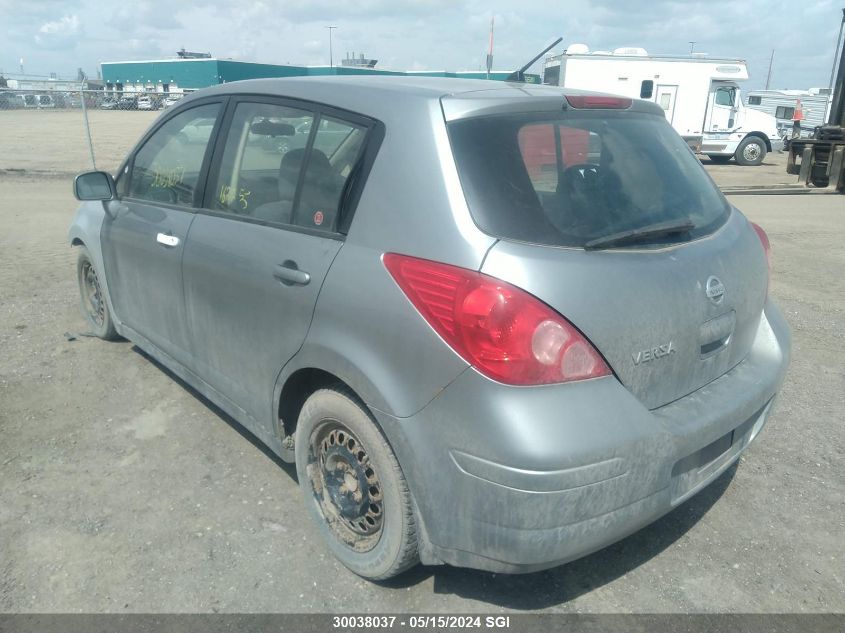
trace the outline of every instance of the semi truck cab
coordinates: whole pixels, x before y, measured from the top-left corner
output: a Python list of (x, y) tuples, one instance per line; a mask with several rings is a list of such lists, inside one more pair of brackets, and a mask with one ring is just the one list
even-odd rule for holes
[(713, 80), (710, 88), (700, 150), (715, 162), (726, 162), (733, 158), (741, 165), (760, 165), (768, 152), (783, 150), (783, 141), (779, 132), (776, 119), (770, 115), (744, 106), (739, 86), (733, 81)]

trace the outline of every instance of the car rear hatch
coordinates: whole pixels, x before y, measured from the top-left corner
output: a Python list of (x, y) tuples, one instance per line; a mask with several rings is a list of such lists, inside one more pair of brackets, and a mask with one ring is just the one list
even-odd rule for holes
[(755, 337), (767, 292), (768, 274), (764, 250), (744, 216), (730, 207), (681, 138), (667, 124), (660, 110), (622, 100), (598, 100), (599, 107), (573, 108), (558, 97), (555, 108), (509, 111), (501, 104), (477, 117), (467, 102), (444, 105), (451, 143), (467, 201), (477, 226), (500, 239), (485, 258), (481, 271), (525, 289), (555, 309), (581, 330), (603, 355), (621, 382), (648, 408), (657, 408), (692, 392), (727, 372), (746, 356)]
[[(688, 394), (727, 372), (746, 356), (756, 333), (765, 297), (767, 273), (758, 240), (741, 215), (735, 212), (728, 224), (713, 237), (674, 248), (632, 252), (581, 252), (502, 241), (493, 246), (481, 271), (519, 286), (541, 299), (577, 326), (603, 355), (622, 383), (648, 408), (655, 408)], [(707, 280), (719, 278), (725, 291), (719, 304), (707, 296)]]

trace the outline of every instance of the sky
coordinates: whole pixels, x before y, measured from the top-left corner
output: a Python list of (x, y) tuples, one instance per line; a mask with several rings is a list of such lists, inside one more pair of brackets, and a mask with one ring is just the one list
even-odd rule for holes
[[(475, 70), (484, 68), (491, 16), (495, 18), (494, 69), (510, 70), (523, 65), (558, 36), (564, 38), (555, 53), (573, 43), (585, 43), (593, 51), (633, 46), (645, 48), (650, 54), (688, 54), (694, 40), (694, 50), (714, 56), (747, 59), (751, 76), (747, 89), (764, 87), (771, 57), (775, 50), (770, 87), (798, 89), (828, 85), (845, 0), (566, 0), (558, 3), (553, 0), (346, 0), (342, 2), (323, 0), (121, 0), (0, 0), (0, 70), (8, 76), (18, 74), (21, 57), (25, 74), (76, 77), (77, 67), (96, 78), (99, 62), (171, 58), (179, 48), (212, 53), (215, 57), (282, 64), (323, 65), (329, 64), (329, 26), (338, 26), (332, 33), (334, 61), (353, 51), (379, 60), (378, 68), (426, 70)], [(531, 71), (543, 72), (540, 62)]]

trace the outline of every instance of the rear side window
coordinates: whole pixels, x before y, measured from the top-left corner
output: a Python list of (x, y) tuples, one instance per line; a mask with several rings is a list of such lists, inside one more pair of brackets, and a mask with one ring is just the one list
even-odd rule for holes
[(210, 205), (215, 211), (281, 224), (333, 231), (347, 181), (360, 156), (366, 129), (353, 124), (327, 117), (320, 117), (311, 111), (276, 104), (243, 102), (238, 104), (226, 139), (224, 152), (216, 180), (211, 189), (214, 195)]
[(128, 196), (137, 199), (186, 206), (193, 206), (196, 185), (212, 131), (220, 108), (219, 104), (209, 104), (189, 109), (175, 116), (164, 124), (152, 135), (135, 155), (129, 181)]
[(353, 124), (329, 118), (322, 118), (316, 133), (312, 149), (305, 171), (300, 196), (291, 222), (299, 226), (329, 230), (334, 230), (346, 183), (360, 156), (366, 130)]
[(582, 247), (592, 241), (623, 231), (635, 231), (663, 223), (688, 222), (694, 226), (690, 230), (637, 241), (637, 245), (676, 243), (710, 234), (726, 221), (730, 208), (686, 144), (662, 117), (632, 112), (582, 112), (501, 115), (450, 122), (449, 134), (467, 202), (476, 224), (488, 234), (507, 239), (559, 246)]
[(304, 155), (315, 115), (312, 111), (272, 104), (243, 102), (238, 104), (226, 139), (224, 152), (217, 181), (211, 188), (214, 196), (209, 206), (216, 211), (286, 224), (290, 223)]

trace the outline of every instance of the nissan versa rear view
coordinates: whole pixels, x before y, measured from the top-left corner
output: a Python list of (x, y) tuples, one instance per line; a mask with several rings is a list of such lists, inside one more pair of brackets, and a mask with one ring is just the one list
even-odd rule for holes
[(789, 363), (791, 333), (768, 293), (770, 266), (767, 234), (728, 202), (654, 103), (549, 87), (473, 80), (360, 76), (230, 82), (192, 94), (164, 111), (114, 176), (94, 171), (76, 177), (75, 194), (83, 201), (68, 235), (77, 248), (81, 306), (91, 330), (104, 339), (126, 337), (228, 413), (286, 461), (295, 462), (304, 503), (328, 546), (342, 563), (365, 578), (386, 579), (418, 563), (456, 565), (503, 572), (528, 572), (561, 564), (597, 550), (652, 522), (708, 485), (740, 457), (764, 426)]

